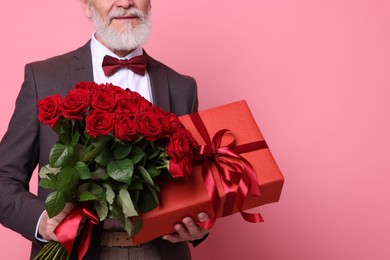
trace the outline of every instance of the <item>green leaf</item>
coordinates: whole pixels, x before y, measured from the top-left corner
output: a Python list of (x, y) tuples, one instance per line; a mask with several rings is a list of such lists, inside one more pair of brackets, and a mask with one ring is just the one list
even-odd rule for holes
[(123, 188), (119, 191), (119, 196), (117, 197), (119, 205), (123, 206), (122, 207), (122, 210), (125, 216), (128, 217), (137, 216), (138, 214), (136, 210), (135, 209), (133, 202), (127, 189)]
[(77, 170), (73, 167), (71, 166), (67, 166), (62, 169), (57, 178), (57, 187), (58, 191), (62, 192), (71, 191), (75, 189), (77, 185), (79, 178), (79, 174)]
[(82, 155), (83, 155), (85, 151), (85, 147), (82, 144), (78, 143), (71, 147), (75, 148), (74, 149), (75, 159), (78, 161), (82, 160)]
[(133, 226), (132, 222), (131, 222), (130, 218), (125, 218), (124, 221), (120, 222), (122, 223), (122, 226), (129, 235), (131, 237)]
[(139, 177), (137, 178), (134, 178), (138, 176), (135, 176), (137, 175), (133, 176), (133, 179), (130, 186), (130, 189), (142, 190), (143, 189), (143, 185), (144, 181), (142, 178)]
[(46, 189), (50, 189), (55, 190), (56, 188), (57, 179), (56, 176), (52, 175), (48, 176), (44, 178), (41, 178), (39, 182), (39, 186), (42, 187)]
[(99, 185), (95, 183), (92, 183), (92, 184), (90, 188), (90, 192), (91, 192), (100, 198), (104, 198), (104, 196), (103, 196), (105, 191), (102, 186)]
[(108, 214), (108, 208), (107, 203), (103, 200), (96, 200), (94, 203), (94, 207), (99, 217), (100, 221), (102, 221), (106, 219)]
[(94, 194), (88, 191), (85, 192), (84, 192), (80, 195), (80, 199), (78, 200), (83, 201), (88, 201), (99, 200), (99, 197), (98, 197)]
[(62, 193), (58, 191), (53, 191), (55, 192), (50, 193), (47, 198), (45, 202), (45, 207), (49, 217), (51, 218), (57, 215), (64, 209), (66, 202), (66, 201)]
[(106, 170), (102, 168), (97, 168), (99, 169), (95, 169), (97, 170), (91, 173), (91, 178), (94, 179), (99, 179), (106, 180), (109, 176), (106, 171)]
[(104, 151), (106, 143), (111, 139), (112, 139), (112, 137), (107, 135), (108, 136), (98, 136), (94, 142), (87, 147), (83, 156), (82, 157), (82, 161), (85, 162), (86, 162), (97, 157), (100, 153)]
[(111, 150), (107, 148), (105, 148), (101, 153), (96, 156), (94, 160), (99, 164), (105, 166), (106, 166), (110, 163), (109, 162), (114, 160), (115, 159), (113, 154), (109, 151)]
[(82, 193), (90, 190), (91, 184), (89, 183), (84, 183), (80, 185), (78, 185), (77, 190), (78, 194), (82, 194)]
[(137, 148), (138, 147), (143, 151), (144, 151), (148, 148), (149, 148), (152, 142), (145, 139), (141, 139), (137, 144)]
[(161, 190), (159, 186), (158, 185), (154, 185), (153, 188), (157, 193), (161, 192)]
[(134, 216), (134, 223), (132, 223), (132, 228), (131, 232), (130, 237), (133, 237), (135, 235), (142, 229), (143, 225), (142, 218), (140, 216), (136, 216), (135, 218)]
[(70, 145), (70, 146), (74, 147), (78, 142), (80, 138), (80, 136), (81, 136), (79, 132), (76, 131), (73, 135), (72, 137), (72, 141)]
[(141, 192), (140, 191), (138, 202), (137, 204), (140, 212), (144, 213), (152, 210), (158, 206), (158, 202), (156, 199), (156, 192), (151, 189), (148, 190), (152, 192), (145, 191)]
[(65, 145), (60, 144), (56, 143), (52, 148), (50, 152), (50, 166), (53, 167), (62, 167), (66, 166), (70, 163), (73, 158), (74, 154), (73, 155), (74, 151), (73, 147)]
[(115, 180), (123, 183), (130, 184), (131, 182), (132, 177), (134, 169), (134, 166), (132, 161), (128, 159), (123, 159), (125, 160), (114, 161), (110, 162), (107, 167), (107, 171), (109, 176)]
[(113, 151), (114, 157), (115, 155), (115, 159), (120, 160), (121, 160), (127, 157), (129, 154), (132, 148), (132, 146), (128, 144), (119, 143), (119, 142), (115, 144)]
[(109, 204), (113, 204), (115, 198), (115, 194), (112, 188), (109, 184), (105, 183), (104, 185), (103, 183), (103, 186), (106, 190), (106, 200)]
[(129, 192), (133, 202), (137, 208), (136, 208), (138, 211), (138, 201), (140, 192), (142, 192), (142, 190), (136, 190), (138, 189), (132, 190), (128, 189)]
[(70, 120), (64, 119), (60, 119), (54, 127), (53, 129), (57, 134), (59, 137), (59, 142), (64, 143), (62, 144), (67, 144), (71, 143), (71, 138), (70, 134), (72, 131), (72, 125)]
[(108, 217), (113, 218), (117, 218), (124, 226), (124, 219), (126, 218), (122, 210), (122, 207), (121, 207), (118, 202), (117, 204), (118, 198), (115, 203), (109, 205), (109, 213)]
[(39, 177), (41, 178), (45, 178), (50, 175), (57, 175), (61, 170), (61, 168), (56, 168), (50, 167), (50, 165), (48, 164), (44, 166), (40, 169), (39, 173)]
[(139, 166), (138, 169), (141, 174), (141, 175), (144, 179), (146, 182), (147, 183), (151, 185), (154, 185), (154, 183), (150, 175), (143, 166)]
[[(142, 135), (138, 135), (136, 139), (134, 140), (133, 141), (134, 145), (136, 143), (138, 143), (143, 140), (144, 140), (144, 137)], [(139, 146), (138, 144), (137, 146)]]
[(155, 178), (159, 176), (160, 174), (160, 170), (158, 170), (155, 166), (151, 166), (147, 168), (147, 172), (148, 172), (151, 178)]
[(74, 199), (76, 195), (76, 191), (73, 189), (74, 190), (64, 192), (60, 192), (62, 193), (64, 198), (66, 202), (70, 202), (74, 201)]
[(130, 153), (129, 157), (132, 161), (134, 164), (134, 165), (140, 162), (146, 155), (138, 146), (133, 146), (133, 147)]
[(148, 154), (147, 159), (152, 159), (156, 157), (161, 153), (163, 152), (159, 149), (155, 149), (152, 153)]
[(78, 173), (81, 180), (86, 180), (91, 178), (91, 173), (88, 167), (84, 162), (79, 161), (73, 166)]
[(157, 192), (161, 191), (160, 190), (159, 186), (157, 185), (149, 185), (147, 182), (146, 184), (148, 189), (153, 197), (153, 198), (158, 205), (159, 201)]
[(39, 182), (39, 186), (44, 188), (49, 189), (56, 190), (57, 188), (56, 186), (57, 182), (57, 174), (62, 170), (59, 168), (53, 168), (48, 165), (47, 165), (43, 167), (42, 167), (39, 172), (40, 181)]

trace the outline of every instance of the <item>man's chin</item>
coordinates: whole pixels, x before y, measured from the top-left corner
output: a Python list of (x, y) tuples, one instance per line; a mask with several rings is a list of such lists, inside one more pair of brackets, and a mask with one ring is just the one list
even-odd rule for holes
[(106, 30), (101, 30), (97, 29), (97, 39), (101, 42), (107, 47), (112, 50), (133, 50), (138, 47), (144, 44), (149, 36), (151, 31), (149, 26), (147, 24), (144, 26), (141, 24), (135, 28), (131, 26), (114, 27), (112, 23)]
[(135, 17), (133, 18), (122, 18), (118, 19), (114, 18), (111, 22), (111, 26), (117, 31), (123, 31), (129, 28), (137, 28), (141, 23), (140, 19)]
[(133, 40), (134, 36), (132, 35), (133, 36), (121, 37), (115, 37), (115, 39), (111, 38), (102, 39), (103, 43), (107, 47), (111, 50), (115, 52), (116, 51), (131, 51), (135, 49), (141, 45), (143, 43), (139, 42)]

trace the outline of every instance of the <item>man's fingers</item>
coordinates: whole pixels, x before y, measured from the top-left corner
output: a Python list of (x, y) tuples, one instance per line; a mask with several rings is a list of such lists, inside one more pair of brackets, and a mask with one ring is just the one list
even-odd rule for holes
[(181, 239), (182, 241), (187, 240), (191, 237), (191, 236), (186, 227), (181, 224), (176, 224), (174, 227), (174, 228)]
[(209, 216), (204, 212), (202, 212), (197, 215), (199, 221), (202, 222), (209, 220)]
[(57, 215), (52, 218), (49, 218), (47, 211), (44, 211), (41, 217), (39, 225), (39, 233), (44, 239), (58, 241), (58, 240), (53, 231), (58, 225), (70, 212), (75, 206), (75, 204), (67, 203), (66, 204), (63, 210)]
[(172, 243), (175, 243), (183, 241), (180, 236), (176, 233), (172, 233), (172, 234), (165, 235), (162, 237), (163, 239), (168, 241)]
[(57, 222), (50, 219), (46, 211), (44, 211), (41, 217), (39, 224), (39, 233), (42, 237), (43, 239), (48, 240), (52, 240), (56, 241), (58, 240), (53, 231), (58, 224)]
[(186, 228), (182, 227), (185, 231), (181, 233), (177, 232), (181, 235), (184, 235), (188, 237), (189, 239), (193, 237), (198, 235), (199, 231), (200, 231), (198, 226), (195, 223), (192, 218), (187, 217), (183, 219), (183, 225), (184, 223), (185, 227)]
[(192, 240), (192, 236), (184, 225), (178, 223), (174, 225), (174, 230), (175, 228), (176, 233), (168, 234), (169, 235), (164, 235), (162, 238), (171, 242), (171, 243), (175, 243), (184, 241), (188, 241)]
[[(182, 219), (182, 223), (174, 224), (174, 228), (176, 232), (168, 235), (163, 236), (162, 238), (169, 241), (173, 243), (184, 241), (191, 241), (195, 240), (200, 239), (209, 232), (205, 229), (197, 225), (194, 220), (190, 217), (186, 217)], [(198, 221), (203, 222), (209, 220), (209, 218), (207, 214), (202, 212), (198, 214), (197, 219), (198, 217)]]
[(65, 207), (64, 208), (60, 214), (62, 213), (62, 215), (66, 215), (65, 216), (69, 214), (70, 212), (76, 205), (71, 203), (66, 203)]

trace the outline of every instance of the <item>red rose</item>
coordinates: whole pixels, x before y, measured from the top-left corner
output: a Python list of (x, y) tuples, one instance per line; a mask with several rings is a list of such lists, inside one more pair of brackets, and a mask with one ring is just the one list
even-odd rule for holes
[(74, 88), (76, 89), (89, 90), (96, 88), (98, 85), (94, 82), (80, 82), (76, 84)]
[(192, 135), (189, 131), (184, 129), (183, 131), (178, 132), (172, 136), (171, 140), (166, 147), (166, 152), (170, 158), (169, 163), (169, 171), (174, 178), (181, 177), (186, 179), (190, 176), (192, 168), (192, 162), (193, 150), (197, 144), (196, 140), (194, 139)]
[(99, 92), (103, 89), (105, 88), (105, 84), (95, 84), (91, 86), (90, 91), (91, 94)]
[(68, 119), (81, 120), (83, 117), (83, 115), (86, 111), (90, 104), (90, 92), (86, 90), (80, 89), (72, 89), (63, 100), (60, 107), (64, 117)]
[(93, 93), (92, 98), (91, 106), (95, 109), (100, 110), (111, 112), (114, 108), (116, 106), (117, 100), (115, 96), (115, 92), (111, 89), (110, 91), (100, 91)]
[(171, 134), (168, 130), (169, 124), (168, 126), (168, 122), (165, 120), (166, 114), (167, 113), (160, 108), (160, 107), (153, 105), (147, 110), (149, 110), (154, 114), (155, 118), (159, 121), (162, 126), (162, 131), (164, 135), (171, 135)]
[(149, 109), (152, 105), (148, 100), (141, 96), (138, 92), (134, 92), (130, 90), (127, 90), (130, 95), (131, 103), (135, 104), (138, 107), (139, 111), (145, 111)]
[(87, 115), (85, 120), (86, 122), (86, 132), (93, 137), (99, 136), (102, 135), (106, 135), (112, 131), (114, 126), (114, 121), (113, 114), (109, 113), (105, 111), (95, 110), (91, 110)]
[(117, 97), (115, 98), (119, 98), (128, 94), (127, 91), (118, 86), (114, 85), (110, 83), (106, 84), (106, 87), (111, 88), (113, 90), (114, 94)]
[(115, 110), (116, 113), (120, 113), (134, 116), (136, 113), (140, 112), (140, 110), (137, 104), (138, 103), (132, 103), (132, 100), (130, 95), (125, 95), (127, 96), (123, 96), (118, 100), (116, 109)]
[(38, 101), (38, 118), (40, 122), (44, 124), (48, 124), (53, 128), (56, 123), (61, 115), (60, 110), (61, 96), (59, 95), (54, 95)]
[(166, 147), (166, 151), (169, 157), (175, 161), (179, 161), (183, 159), (185, 157), (192, 153), (193, 145), (192, 140), (190, 135), (187, 131), (183, 131), (175, 134), (171, 137), (170, 141), (167, 145)]
[(170, 135), (172, 135), (178, 132), (186, 130), (185, 129), (185, 128), (181, 121), (179, 120), (175, 114), (171, 113), (165, 113), (165, 115), (163, 119), (162, 120), (164, 128), (164, 132)]
[(118, 116), (115, 121), (114, 132), (114, 137), (120, 140), (129, 141), (135, 140), (133, 139), (137, 137), (137, 135), (138, 135), (135, 123), (134, 122), (130, 117), (126, 116)]
[(173, 178), (183, 178), (186, 180), (188, 180), (192, 172), (192, 157), (184, 157), (182, 160), (178, 161), (170, 160), (169, 163), (169, 172)]
[(141, 136), (142, 135), (145, 139), (150, 141), (154, 141), (158, 139), (162, 136), (162, 126), (155, 116), (155, 114), (151, 111), (146, 111), (140, 113), (135, 116), (135, 121), (137, 129), (137, 130)]

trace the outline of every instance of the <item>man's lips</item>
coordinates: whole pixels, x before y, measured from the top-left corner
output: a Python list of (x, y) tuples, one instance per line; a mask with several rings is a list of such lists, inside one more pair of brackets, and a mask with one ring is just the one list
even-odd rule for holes
[(131, 16), (125, 16), (115, 17), (112, 19), (124, 20), (139, 19), (139, 17), (134, 15), (129, 15)]

